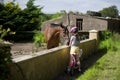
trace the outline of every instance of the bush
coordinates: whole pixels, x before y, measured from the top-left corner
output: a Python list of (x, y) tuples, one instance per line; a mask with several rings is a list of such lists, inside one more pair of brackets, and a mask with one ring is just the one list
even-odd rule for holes
[(10, 50), (10, 46), (6, 45), (1, 42), (0, 43), (0, 80), (9, 80), (10, 76), (10, 70), (9, 65), (11, 62), (11, 57)]
[(116, 45), (119, 40), (120, 42), (120, 35), (119, 34), (114, 32), (112, 35), (112, 32), (108, 31), (103, 31), (102, 33), (101, 31), (100, 38), (100, 42), (99, 49), (105, 49), (110, 50), (117, 51), (117, 46)]
[(6, 36), (13, 34), (15, 34), (15, 32), (12, 32), (10, 28), (4, 29), (2, 25), (0, 25), (0, 39), (2, 39)]
[(35, 46), (38, 47), (42, 46), (43, 45), (41, 44), (45, 42), (44, 37), (44, 35), (40, 32), (39, 32), (35, 34), (34, 37), (33, 36)]
[(100, 32), (99, 36), (101, 37), (99, 37), (101, 41), (104, 40), (109, 39), (112, 35), (112, 33), (111, 32), (107, 30), (108, 31), (104, 31)]
[(111, 38), (111, 43), (112, 47), (111, 45), (111, 50), (116, 51), (117, 51), (117, 48), (118, 50), (117, 44), (120, 44), (119, 41), (120, 43), (120, 34), (114, 32), (112, 37)]
[(34, 33), (21, 32), (16, 32), (16, 34), (14, 35), (12, 35), (8, 37), (6, 37), (7, 41), (9, 39), (15, 42), (32, 42), (33, 40)]

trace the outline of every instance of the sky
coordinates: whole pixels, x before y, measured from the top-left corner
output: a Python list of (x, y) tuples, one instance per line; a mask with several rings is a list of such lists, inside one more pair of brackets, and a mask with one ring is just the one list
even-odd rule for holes
[[(90, 10), (91, 11), (99, 11), (103, 9), (104, 8), (109, 7), (113, 5), (117, 6), (117, 8), (119, 11), (120, 13), (120, 0), (35, 0), (34, 4), (36, 5), (40, 5), (38, 6), (43, 7), (42, 11), (45, 13), (52, 13), (61, 12), (59, 11), (64, 10), (68, 12), (71, 11), (75, 12), (86, 13), (86, 11)], [(15, 0), (20, 6), (23, 10), (26, 6), (26, 2), (27, 4), (28, 0)], [(4, 2), (11, 1), (13, 0), (4, 0)]]

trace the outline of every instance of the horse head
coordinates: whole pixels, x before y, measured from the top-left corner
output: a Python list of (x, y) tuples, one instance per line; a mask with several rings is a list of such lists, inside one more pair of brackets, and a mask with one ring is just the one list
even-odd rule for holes
[(46, 25), (44, 33), (46, 44), (47, 42), (47, 47), (48, 49), (59, 46), (59, 42), (61, 42), (63, 44), (67, 44), (68, 46), (69, 42), (69, 32), (67, 26), (62, 25), (64, 24), (58, 24), (53, 23), (49, 24), (47, 27)]
[(62, 27), (61, 38), (61, 43), (67, 45), (69, 45), (70, 37), (69, 38), (69, 33), (68, 26), (64, 26), (63, 24), (60, 24), (61, 29)]

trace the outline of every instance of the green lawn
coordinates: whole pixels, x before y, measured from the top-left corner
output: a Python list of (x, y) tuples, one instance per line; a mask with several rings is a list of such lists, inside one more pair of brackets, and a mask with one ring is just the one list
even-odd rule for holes
[(109, 50), (108, 51), (105, 55), (100, 58), (94, 65), (84, 72), (84, 74), (83, 74), (76, 79), (77, 80), (120, 80), (120, 41), (113, 43), (115, 47), (116, 50), (113, 49), (115, 48), (113, 48)]

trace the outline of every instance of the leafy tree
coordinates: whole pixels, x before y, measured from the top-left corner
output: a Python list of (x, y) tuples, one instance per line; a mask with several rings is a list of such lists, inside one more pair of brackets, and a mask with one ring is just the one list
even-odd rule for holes
[(112, 6), (111, 6), (107, 8), (103, 8), (103, 10), (99, 11), (102, 15), (102, 16), (107, 17), (117, 18), (119, 16), (118, 12), (119, 14), (119, 12), (116, 6), (114, 5)]
[(87, 15), (94, 16), (101, 16), (101, 13), (93, 11), (87, 11)]
[(5, 29), (9, 28), (13, 31), (15, 31), (16, 28), (15, 23), (16, 22), (15, 19), (18, 15), (21, 9), (20, 8), (18, 4), (15, 5), (15, 4), (11, 2), (7, 2), (9, 3), (6, 3), (6, 5), (2, 5), (0, 6), (1, 10), (0, 13), (0, 25), (3, 25), (4, 30)]
[(36, 29), (41, 29), (40, 26), (42, 22), (46, 20), (46, 18), (48, 18), (45, 14), (41, 12), (41, 9), (44, 7), (37, 8), (40, 6), (35, 6), (34, 3), (35, 0), (29, 0), (27, 4), (27, 8), (23, 9), (25, 10), (21, 10), (20, 6), (19, 8), (19, 4), (16, 4), (15, 6), (14, 2), (9, 2), (4, 5), (0, 4), (0, 11), (1, 9), (0, 14), (0, 25), (4, 25), (2, 26), (7, 29), (8, 27), (12, 29), (10, 30), (17, 31), (32, 31)]
[(66, 14), (68, 13), (64, 10), (61, 10), (60, 13), (64, 15), (65, 14)]
[(44, 20), (43, 15), (45, 14), (41, 12), (43, 11), (41, 11), (43, 7), (37, 8), (40, 6), (35, 6), (34, 3), (35, 0), (29, 0), (27, 3), (27, 8), (24, 9), (22, 13), (23, 19), (24, 17), (24, 23), (26, 24), (23, 24), (22, 28), (19, 29), (31, 31), (35, 29), (41, 29), (39, 27)]
[[(40, 27), (42, 22), (46, 20), (48, 20), (49, 17), (45, 14), (44, 13), (43, 14), (41, 10), (43, 7), (35, 6), (34, 3), (35, 0), (29, 0), (26, 6), (28, 7), (23, 10), (21, 10), (21, 7), (20, 9), (19, 4), (15, 4), (14, 1), (14, 0), (12, 1), (14, 2), (8, 2), (5, 4), (0, 4), (0, 25), (1, 25), (4, 27), (2, 28), (7, 30), (9, 27), (11, 30), (12, 31), (32, 31), (38, 29), (36, 30), (40, 30), (42, 28)], [(15, 39), (15, 36), (18, 36), (17, 33), (16, 33), (14, 37)], [(8, 40), (9, 39), (12, 38), (7, 36)], [(23, 36), (24, 38), (23, 34), (21, 35), (19, 35), (19, 36)], [(32, 36), (31, 37), (32, 39)]]

